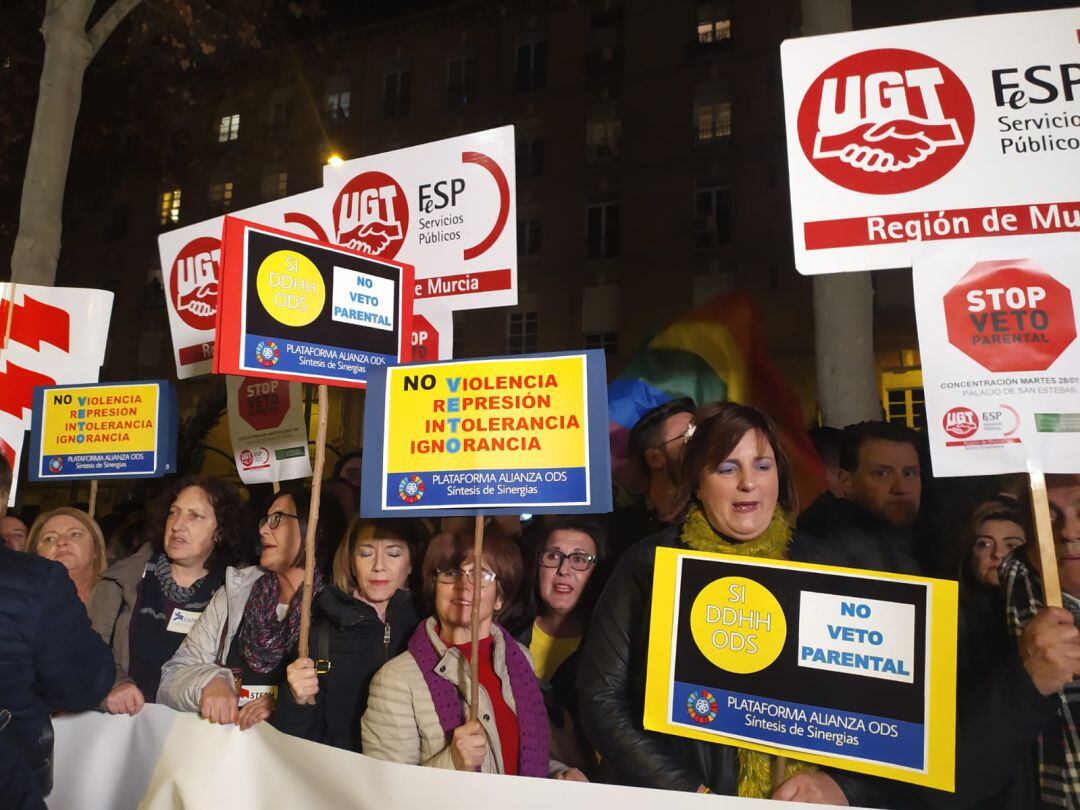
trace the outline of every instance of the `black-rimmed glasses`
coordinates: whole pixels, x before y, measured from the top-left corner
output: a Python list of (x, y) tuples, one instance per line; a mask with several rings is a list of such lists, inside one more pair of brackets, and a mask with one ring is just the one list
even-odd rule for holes
[(259, 519), (258, 526), (260, 530), (265, 526), (272, 530), (277, 529), (283, 518), (290, 518), (299, 520), (299, 516), (281, 511), (277, 511)]
[(587, 571), (596, 561), (596, 555), (592, 555), (581, 552), (574, 552), (570, 554), (566, 554), (556, 549), (545, 549), (538, 553), (539, 564), (544, 567), (558, 569), (562, 564), (564, 560), (568, 561), (571, 569), (577, 571)]

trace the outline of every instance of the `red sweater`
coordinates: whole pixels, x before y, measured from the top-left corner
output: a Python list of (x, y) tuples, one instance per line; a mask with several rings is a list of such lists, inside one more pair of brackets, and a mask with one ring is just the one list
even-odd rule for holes
[[(479, 684), (487, 692), (493, 708), (495, 721), (498, 733), (504, 767), (503, 773), (509, 775), (518, 775), (519, 746), (519, 729), (517, 717), (503, 696), (501, 682), (493, 667), (492, 638), (489, 636), (481, 640), (479, 647)], [(471, 652), (471, 642), (461, 645), (455, 645), (468, 662)]]

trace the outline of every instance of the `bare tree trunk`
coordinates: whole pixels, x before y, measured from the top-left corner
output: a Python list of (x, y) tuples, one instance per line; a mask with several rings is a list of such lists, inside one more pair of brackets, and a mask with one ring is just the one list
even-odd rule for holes
[(54, 285), (61, 242), (61, 223), (63, 200), (75, 127), (80, 106), (85, 71), (102, 43), (140, 0), (116, 0), (88, 32), (86, 26), (95, 0), (46, 0), (41, 32), (45, 41), (45, 50), (36, 111), (22, 193), (19, 228), (11, 261), (13, 282)]
[[(881, 418), (881, 405), (877, 390), (873, 337), (873, 286), (869, 271), (814, 276), (815, 349), (818, 397), (824, 424), (841, 427), (859, 421)], [(851, 0), (802, 0), (802, 33), (807, 36), (851, 30), (852, 25)]]

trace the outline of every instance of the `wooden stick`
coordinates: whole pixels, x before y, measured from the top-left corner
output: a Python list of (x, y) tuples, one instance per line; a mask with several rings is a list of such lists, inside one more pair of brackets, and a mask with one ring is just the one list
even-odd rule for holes
[(476, 514), (474, 528), (473, 583), (471, 620), (471, 639), (470, 662), (471, 688), (470, 698), (469, 721), (476, 721), (478, 714), (479, 684), (479, 644), (480, 604), (481, 600), (484, 517)]
[(276, 497), (280, 493), (281, 485), (279, 480), (275, 479), (272, 483), (273, 493)]
[(13, 314), (15, 307), (15, 298), (17, 283), (10, 283), (10, 289), (11, 293), (3, 335), (3, 339), (0, 343), (0, 349), (6, 350), (11, 329)]
[(773, 758), (772, 769), (772, 782), (773, 790), (777, 789), (787, 778), (787, 757), (783, 756), (777, 756)]
[(315, 541), (320, 504), (322, 476), (324, 467), (328, 414), (328, 394), (326, 384), (318, 384), (318, 420), (316, 438), (316, 444), (307, 532), (305, 539), (305, 564), (301, 610), (301, 620), (298, 652), (300, 658), (307, 658), (309, 650), (309, 638), (315, 559)]
[(1041, 563), (1045, 605), (1053, 607), (1062, 607), (1062, 600), (1051, 516), (1046, 488), (1044, 472), (1035, 469), (1029, 464), (1030, 485), (1038, 546)]
[(95, 519), (97, 497), (98, 497), (98, 479), (92, 479), (90, 483), (90, 489), (88, 509), (88, 514), (91, 519)]

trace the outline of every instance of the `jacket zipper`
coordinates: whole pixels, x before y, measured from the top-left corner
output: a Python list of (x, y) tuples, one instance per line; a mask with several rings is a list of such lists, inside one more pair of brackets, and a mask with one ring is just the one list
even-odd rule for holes
[(389, 648), (391, 637), (391, 626), (388, 620), (385, 624), (384, 635), (384, 658), (387, 662), (389, 659)]

